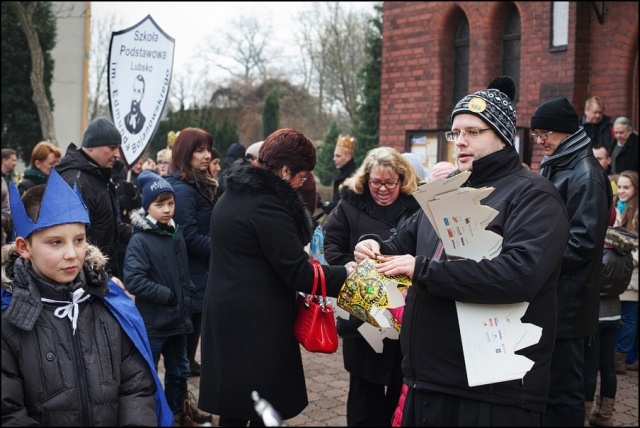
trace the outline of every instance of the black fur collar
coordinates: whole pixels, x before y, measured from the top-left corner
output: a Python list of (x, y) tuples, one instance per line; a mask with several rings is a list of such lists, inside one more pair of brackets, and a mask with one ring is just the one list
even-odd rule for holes
[(305, 245), (310, 242), (313, 230), (313, 221), (298, 193), (285, 181), (269, 171), (252, 165), (241, 164), (232, 166), (226, 179), (226, 191), (230, 191), (238, 193), (261, 195), (269, 194), (274, 195), (281, 199), (283, 204), (290, 212), (297, 226), (298, 232), (301, 242)]

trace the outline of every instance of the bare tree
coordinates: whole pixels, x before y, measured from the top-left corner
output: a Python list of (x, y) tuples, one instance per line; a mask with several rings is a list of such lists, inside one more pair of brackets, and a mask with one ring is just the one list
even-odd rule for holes
[(230, 73), (232, 77), (247, 79), (250, 83), (258, 80), (263, 81), (269, 77), (271, 63), (278, 56), (277, 52), (270, 47), (270, 35), (272, 31), (271, 23), (259, 22), (255, 17), (248, 17), (240, 20), (232, 20), (231, 25), (232, 30), (223, 33), (223, 40), (211, 34), (206, 40), (204, 50), (206, 60), (213, 65)]
[(30, 75), (30, 79), (33, 92), (32, 99), (36, 107), (40, 121), (43, 138), (58, 146), (57, 142), (51, 106), (47, 97), (44, 81), (44, 58), (39, 39), (33, 20), (33, 16), (37, 5), (36, 2), (8, 2), (14, 12), (27, 40), (29, 48), (32, 65)]
[(89, 86), (87, 118), (89, 122), (97, 117), (110, 117), (107, 79), (108, 65), (108, 51), (112, 32), (124, 26), (121, 18), (117, 18), (114, 13), (108, 13), (99, 18), (95, 16), (91, 15), (91, 44), (89, 56)]
[(311, 88), (323, 103), (330, 106), (337, 102), (347, 114), (353, 124), (355, 117), (356, 107), (360, 97), (360, 89), (358, 83), (358, 72), (365, 60), (365, 48), (367, 31), (370, 14), (345, 11), (339, 2), (317, 2), (312, 5), (312, 9), (301, 13), (299, 18), (302, 22), (299, 40), (301, 47), (310, 61), (313, 76)]

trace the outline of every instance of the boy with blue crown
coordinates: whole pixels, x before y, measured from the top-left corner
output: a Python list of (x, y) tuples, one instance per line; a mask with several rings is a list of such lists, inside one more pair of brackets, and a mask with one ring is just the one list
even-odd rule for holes
[(117, 284), (110, 280), (104, 268), (107, 259), (97, 248), (87, 243), (86, 228), (91, 224), (87, 209), (76, 187), (72, 190), (56, 171), (52, 170), (47, 184), (34, 187), (25, 193), (21, 199), (17, 187), (10, 185), (10, 204), (16, 238), (14, 243), (2, 248), (2, 333), (1, 426), (171, 426), (173, 419), (162, 386), (156, 374), (147, 336), (140, 314), (131, 300)]

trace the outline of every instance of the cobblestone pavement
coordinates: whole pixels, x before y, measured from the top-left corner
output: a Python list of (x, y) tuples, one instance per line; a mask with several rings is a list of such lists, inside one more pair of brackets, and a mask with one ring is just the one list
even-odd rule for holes
[[(331, 355), (315, 353), (310, 353), (302, 349), (302, 354), (305, 371), (309, 404), (303, 412), (294, 418), (283, 421), (283, 425), (300, 427), (323, 426), (346, 427), (346, 406), (348, 387), (348, 373), (343, 369), (342, 350), (341, 343), (337, 352)], [(618, 375), (618, 387), (613, 422), (613, 426), (620, 427), (639, 427), (638, 412), (638, 371), (627, 371), (627, 375)], [(200, 377), (192, 377), (189, 381), (189, 389), (198, 397)], [(163, 378), (164, 370), (161, 360), (159, 367), (160, 377)], [(213, 426), (217, 426), (218, 417), (214, 415)], [(198, 350), (197, 359), (200, 359)]]

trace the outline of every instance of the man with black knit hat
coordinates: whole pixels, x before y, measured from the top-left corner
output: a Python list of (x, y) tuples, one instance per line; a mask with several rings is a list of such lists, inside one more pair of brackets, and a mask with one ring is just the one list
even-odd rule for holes
[[(583, 385), (584, 340), (596, 335), (598, 327), (600, 277), (604, 244), (612, 201), (611, 186), (606, 174), (594, 156), (590, 144), (590, 140), (583, 127), (579, 127), (579, 118), (574, 108), (565, 97), (551, 99), (538, 107), (531, 119), (532, 138), (541, 146), (544, 156), (540, 166), (542, 175), (550, 180), (560, 192), (570, 219), (569, 239), (562, 257), (562, 267), (557, 290), (558, 319), (554, 351), (551, 361), (551, 383), (547, 408), (549, 426), (580, 426), (584, 425), (585, 401)], [(549, 221), (555, 217), (544, 215)]]
[(122, 272), (118, 268), (118, 250), (124, 251), (131, 234), (131, 226), (120, 221), (115, 182), (111, 181), (112, 168), (120, 157), (121, 135), (113, 123), (106, 118), (100, 117), (91, 121), (86, 130), (83, 137), (82, 145), (79, 149), (72, 142), (69, 146), (65, 155), (55, 169), (71, 187), (76, 184), (88, 209), (91, 220), (91, 225), (87, 230), (87, 240), (92, 244), (97, 246), (108, 258), (106, 269), (111, 276), (120, 277)]
[[(503, 238), (500, 255), (479, 261), (468, 259), (448, 260), (441, 241), (423, 210), (410, 217), (391, 240), (382, 241), (377, 235), (364, 235), (354, 249), (357, 263), (368, 257), (381, 260), (377, 267), (384, 274), (408, 274), (414, 281), (407, 294), (400, 337), (403, 357), (402, 366), (405, 383), (408, 387), (401, 426), (543, 426), (549, 384), (550, 358), (554, 347), (556, 312), (556, 290), (564, 248), (568, 237), (569, 220), (562, 200), (556, 188), (543, 177), (523, 167), (513, 143), (516, 135), (516, 111), (511, 101), (515, 94), (515, 85), (511, 77), (503, 76), (493, 80), (487, 89), (470, 94), (458, 102), (452, 113), (452, 130), (446, 133), (447, 140), (455, 143), (458, 170), (472, 172), (463, 186), (474, 188), (493, 187), (492, 191), (481, 203), (498, 212), (486, 228)], [(470, 386), (467, 373), (474, 369), (463, 353), (456, 302), (486, 305), (529, 303), (521, 322), (534, 324), (543, 330), (538, 342), (516, 352), (532, 361), (532, 368), (521, 377), (494, 383)]]

